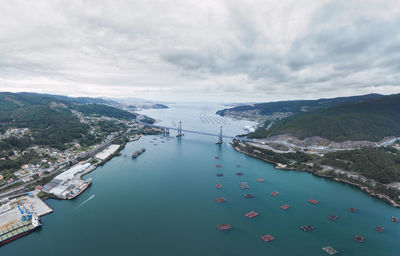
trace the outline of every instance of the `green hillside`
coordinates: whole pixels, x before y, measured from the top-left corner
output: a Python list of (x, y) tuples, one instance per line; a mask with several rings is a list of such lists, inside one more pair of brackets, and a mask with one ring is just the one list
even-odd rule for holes
[(339, 141), (351, 140), (355, 141), (359, 140), (378, 141), (387, 136), (400, 136), (400, 94), (396, 94), (377, 98), (356, 103), (345, 104), (318, 110), (311, 112), (294, 115), (277, 122), (269, 129), (261, 128), (248, 136), (252, 138), (263, 138), (269, 136), (283, 134), (290, 134), (301, 139), (314, 136), (319, 136), (334, 141)]
[(314, 111), (314, 110), (331, 107), (337, 105), (348, 103), (354, 103), (361, 102), (367, 100), (376, 99), (382, 97), (382, 95), (376, 94), (370, 94), (366, 95), (346, 97), (341, 97), (325, 99), (311, 100), (301, 100), (283, 101), (264, 103), (260, 103), (251, 105), (247, 105), (239, 106), (233, 108), (221, 110), (215, 113), (223, 116), (232, 111), (239, 113), (247, 111), (251, 111), (259, 113), (259, 115), (271, 115), (278, 112), (290, 112), (294, 114), (298, 113)]
[(101, 99), (83, 98), (72, 98), (63, 96), (29, 93), (16, 93), (0, 92), (0, 134), (5, 132), (9, 127), (26, 128), (30, 128), (32, 135), (33, 141), (24, 142), (29, 144), (46, 145), (61, 149), (65, 147), (65, 143), (80, 139), (88, 134), (89, 126), (80, 122), (78, 118), (72, 114), (71, 110), (77, 110), (86, 115), (91, 115), (106, 116), (121, 119), (135, 119), (136, 115), (126, 111), (96, 103), (106, 103), (107, 101)]

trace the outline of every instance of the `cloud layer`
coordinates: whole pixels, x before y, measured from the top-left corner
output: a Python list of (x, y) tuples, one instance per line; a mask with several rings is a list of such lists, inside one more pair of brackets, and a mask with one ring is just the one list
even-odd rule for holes
[(134, 96), (167, 100), (185, 99), (189, 100), (260, 101), (338, 96), (375, 92), (388, 94), (400, 92), (400, 2), (388, 0), (351, 1), (331, 0), (298, 0), (196, 1), (189, 0), (175, 1), (15, 1), (3, 4), (0, 10), (0, 91), (34, 91), (73, 95), (121, 97)]

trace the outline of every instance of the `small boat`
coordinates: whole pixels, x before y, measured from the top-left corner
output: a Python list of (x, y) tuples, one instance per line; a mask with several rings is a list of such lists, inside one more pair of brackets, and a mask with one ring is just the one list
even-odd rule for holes
[(223, 166), (221, 165), (216, 165), (217, 168), (221, 168)]
[(244, 194), (244, 197), (247, 199), (256, 197), (254, 195), (250, 194)]
[(217, 229), (220, 230), (227, 230), (232, 229), (232, 226), (229, 224), (219, 224), (218, 226), (217, 224)]
[(363, 243), (364, 239), (364, 237), (357, 235), (354, 237), (354, 241), (356, 241), (360, 243)]
[(279, 207), (283, 210), (286, 210), (290, 208), (291, 206), (287, 204), (283, 205)]
[(275, 197), (276, 196), (280, 193), (276, 191), (272, 192), (271, 191), (270, 195)]
[(260, 182), (264, 182), (264, 179), (258, 179), (255, 181)]
[(236, 165), (237, 168), (241, 168), (241, 165)]
[(338, 217), (337, 215), (329, 215), (328, 218), (329, 219), (333, 221), (335, 221), (339, 218)]
[(237, 174), (236, 172), (236, 175), (241, 176), (244, 174), (242, 172), (238, 172)]
[(313, 199), (310, 199), (307, 201), (313, 204), (318, 204), (319, 202), (317, 200)]
[(301, 227), (299, 228), (305, 232), (311, 231), (315, 228), (313, 226), (309, 225), (302, 225), (304, 226), (299, 226)]
[(249, 218), (253, 218), (259, 215), (257, 214), (259, 213), (253, 212), (255, 211), (251, 211), (245, 214), (245, 216), (247, 216)]
[(358, 210), (355, 208), (351, 207), (350, 206), (349, 211), (354, 213)]
[(392, 215), (391, 220), (392, 222), (397, 223), (398, 223), (398, 218), (397, 218), (393, 216)]
[(219, 188), (217, 189), (222, 188), (222, 184), (216, 184), (216, 188)]
[(377, 226), (376, 228), (376, 232), (377, 231), (382, 233), (384, 230), (384, 228), (379, 226)]
[(218, 177), (222, 177), (224, 175), (220, 173), (217, 173), (216, 176)]
[(215, 156), (215, 159), (219, 159), (219, 156)]
[(261, 236), (261, 239), (266, 242), (269, 242), (275, 240), (275, 238), (271, 235), (268, 234)]
[(218, 198), (217, 197), (216, 202), (220, 203), (221, 202), (226, 202), (226, 199), (224, 198)]

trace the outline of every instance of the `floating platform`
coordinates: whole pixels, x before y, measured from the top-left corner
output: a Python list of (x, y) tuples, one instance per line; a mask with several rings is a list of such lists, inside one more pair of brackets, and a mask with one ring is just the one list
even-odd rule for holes
[(317, 204), (320, 202), (314, 199), (309, 199), (308, 202), (312, 204)]
[(242, 172), (238, 172), (237, 174), (236, 172), (236, 175), (241, 176), (244, 174)]
[(226, 199), (224, 198), (217, 198), (216, 201), (218, 203), (222, 202), (226, 202)]
[(264, 179), (258, 179), (255, 181), (260, 182), (264, 182)]
[(249, 186), (247, 182), (241, 182), (239, 183), (241, 188), (244, 189), (249, 189)]
[(384, 233), (384, 228), (380, 226), (377, 226), (375, 230), (382, 233), (383, 231)]
[(336, 215), (329, 215), (328, 218), (329, 219), (333, 221), (336, 221), (339, 217)]
[(217, 173), (216, 176), (218, 177), (220, 177), (225, 176), (221, 173)]
[(305, 232), (308, 232), (314, 230), (314, 227), (310, 225), (302, 225), (304, 226), (300, 226), (300, 229)]
[(131, 157), (134, 158), (135, 158), (145, 152), (146, 150), (147, 149), (143, 148), (137, 151), (133, 152)]
[(322, 251), (323, 250), (327, 253), (331, 255), (338, 254), (339, 252), (330, 246), (324, 246), (326, 247), (322, 247)]
[(221, 165), (216, 165), (217, 168), (221, 168), (223, 166)]
[(244, 194), (244, 197), (247, 199), (256, 197), (254, 195), (250, 194)]
[(291, 206), (287, 204), (283, 205), (279, 207), (283, 210), (286, 210), (290, 208)]
[(355, 213), (357, 210), (356, 208), (350, 207), (348, 210), (351, 212)]
[(216, 188), (219, 188), (217, 189), (222, 188), (222, 184), (216, 184)]
[(275, 239), (272, 235), (268, 234), (261, 236), (261, 239), (266, 242), (269, 242), (275, 240)]
[(398, 223), (398, 218), (397, 218), (393, 216), (392, 215), (391, 220), (392, 222), (397, 223)]
[(219, 224), (218, 226), (217, 224), (217, 229), (220, 230), (228, 230), (232, 229), (232, 226), (229, 224)]
[(237, 168), (241, 168), (241, 165), (236, 165)]
[(259, 215), (257, 212), (251, 211), (247, 213), (246, 212), (245, 216), (251, 219), (252, 218), (253, 218)]
[(275, 197), (276, 196), (280, 193), (276, 191), (272, 192), (271, 191), (270, 195)]
[(354, 237), (354, 241), (356, 241), (360, 243), (363, 243), (364, 241), (364, 237), (357, 235)]

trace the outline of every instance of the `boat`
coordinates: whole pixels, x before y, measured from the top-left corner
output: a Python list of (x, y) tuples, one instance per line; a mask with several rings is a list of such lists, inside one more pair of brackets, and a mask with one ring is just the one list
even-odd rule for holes
[(232, 229), (232, 226), (229, 224), (219, 224), (218, 226), (217, 224), (217, 229), (220, 230), (228, 230)]
[(223, 166), (221, 165), (216, 165), (217, 168), (221, 168)]
[(224, 198), (218, 198), (217, 197), (216, 202), (220, 203), (221, 202), (226, 202), (226, 199)]
[(254, 195), (250, 194), (244, 194), (244, 197), (247, 199), (256, 197)]
[(354, 213), (358, 210), (355, 208), (351, 207), (350, 206), (349, 211)]
[(287, 204), (283, 205), (279, 207), (283, 210), (286, 210), (290, 208), (291, 206)]
[(219, 159), (219, 156), (215, 156), (215, 159)]
[(40, 217), (37, 217), (35, 213), (32, 213), (31, 219), (29, 220), (23, 220), (19, 222), (17, 222), (5, 228), (1, 229), (0, 230), (0, 246), (2, 246), (16, 239), (26, 235), (37, 230), (41, 228), (41, 224), (39, 218)]
[(398, 218), (397, 218), (393, 216), (392, 215), (391, 220), (392, 222), (397, 223), (398, 223)]
[(275, 240), (275, 239), (272, 235), (268, 234), (261, 236), (261, 239), (265, 241), (265, 242), (269, 242)]
[(302, 225), (304, 226), (299, 226), (301, 227), (299, 228), (305, 232), (311, 231), (314, 230), (314, 227), (310, 225)]
[(253, 218), (259, 215), (257, 212), (251, 211), (245, 214), (245, 216), (249, 218)]
[(216, 188), (219, 188), (217, 189), (222, 188), (222, 184), (216, 184)]
[(241, 168), (241, 165), (236, 165), (237, 168)]
[(255, 181), (260, 182), (264, 182), (264, 179), (258, 179)]
[(276, 191), (272, 192), (271, 191), (270, 195), (275, 197), (276, 196), (280, 193)]
[(141, 149), (132, 153), (132, 158), (135, 158), (146, 151), (146, 149), (144, 148)]
[(354, 237), (354, 241), (356, 241), (360, 243), (363, 243), (364, 241), (364, 237), (357, 235)]
[(329, 219), (333, 221), (335, 221), (339, 218), (338, 217), (337, 215), (329, 215), (328, 218)]
[(377, 231), (382, 233), (384, 230), (384, 228), (379, 226), (377, 226), (376, 228), (376, 232)]
[(310, 199), (307, 201), (313, 204), (318, 204), (319, 202), (317, 200), (313, 199)]
[(218, 177), (222, 177), (224, 175), (220, 173), (217, 173), (216, 176)]
[(69, 192), (66, 197), (69, 200), (76, 198), (78, 196), (90, 186), (92, 182), (92, 178), (90, 178), (83, 182), (83, 184), (78, 187), (73, 189), (74, 190), (69, 191)]
[(236, 175), (241, 176), (244, 174), (242, 172), (238, 172), (237, 174), (236, 172)]

